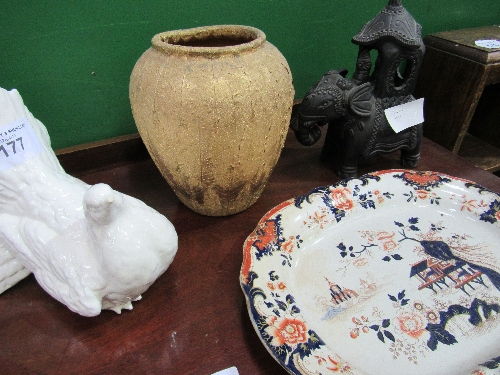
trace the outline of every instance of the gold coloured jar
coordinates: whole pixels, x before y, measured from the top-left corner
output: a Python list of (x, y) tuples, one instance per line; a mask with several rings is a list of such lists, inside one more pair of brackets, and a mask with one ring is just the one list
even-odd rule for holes
[(281, 152), (289, 124), (294, 94), (291, 74), (287, 62), (278, 49), (268, 42), (264, 33), (256, 28), (246, 26), (220, 25), (159, 33), (152, 38), (152, 46), (139, 58), (132, 72), (130, 83), (130, 97), (134, 118), (141, 136), (155, 163), (180, 200), (191, 209), (203, 215), (220, 216), (234, 214), (244, 210), (254, 203), (261, 194)]

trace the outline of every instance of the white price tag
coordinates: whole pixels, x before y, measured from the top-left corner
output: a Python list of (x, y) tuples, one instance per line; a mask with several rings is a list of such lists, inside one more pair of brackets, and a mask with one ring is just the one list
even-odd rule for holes
[(477, 46), (485, 48), (492, 49), (500, 48), (500, 42), (499, 40), (491, 39), (487, 39), (483, 40), (476, 40), (475, 43)]
[(385, 109), (385, 115), (390, 125), (396, 133), (398, 133), (405, 129), (418, 124), (422, 123), (424, 121), (423, 112), (423, 107), (424, 99), (422, 98), (414, 101), (403, 104)]
[(22, 119), (0, 127), (0, 171), (10, 168), (23, 162), (28, 159), (37, 155), (43, 151), (44, 149), (40, 141), (27, 119)]
[(213, 375), (239, 375), (238, 371), (236, 367), (232, 367), (212, 374)]

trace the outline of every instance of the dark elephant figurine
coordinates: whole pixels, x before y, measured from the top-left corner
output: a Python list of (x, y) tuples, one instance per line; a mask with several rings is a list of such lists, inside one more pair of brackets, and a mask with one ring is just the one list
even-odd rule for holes
[(377, 154), (393, 152), (401, 149), (401, 165), (406, 168), (413, 168), (418, 164), (423, 130), (423, 125), (419, 124), (397, 133), (390, 126), (384, 114), (384, 109), (415, 100), (412, 95), (395, 96), (390, 98), (379, 98), (373, 95), (373, 83), (369, 82), (358, 84), (345, 78), (348, 70), (343, 69), (338, 71), (334, 70), (327, 72), (309, 91), (292, 118), (290, 126), (301, 144), (309, 146), (318, 141), (321, 136), (321, 126), (328, 124), (327, 132), (322, 152), (322, 159), (336, 164), (337, 174), (343, 178), (356, 176), (359, 163)]
[[(401, 164), (406, 168), (413, 168), (418, 164), (424, 124), (418, 124), (397, 133), (390, 127), (383, 110), (415, 100), (412, 95), (425, 49), (421, 34), (421, 27), (402, 5), (401, 0), (388, 0), (388, 5), (371, 20), (353, 37), (352, 42), (359, 46), (356, 69), (351, 79), (346, 79), (347, 69), (329, 71), (311, 88), (293, 116), (290, 125), (301, 144), (311, 145), (318, 141), (321, 135), (320, 127), (329, 124), (322, 153), (322, 160), (336, 162), (337, 174), (342, 177), (356, 177), (359, 163), (379, 153), (387, 153), (401, 150)], [(373, 67), (371, 53), (376, 53), (376, 59)]]

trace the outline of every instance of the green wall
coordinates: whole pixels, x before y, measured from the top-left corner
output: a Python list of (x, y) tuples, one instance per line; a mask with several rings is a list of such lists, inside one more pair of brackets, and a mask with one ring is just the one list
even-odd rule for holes
[[(358, 50), (350, 41), (360, 28), (387, 4), (387, 0), (256, 0), (252, 1), (222, 0), (122, 0), (44, 0), (0, 0), (0, 27), (2, 34), (0, 41), (0, 87), (18, 89), (31, 112), (47, 126), (55, 149), (137, 132), (131, 113), (128, 97), (129, 76), (136, 61), (149, 46), (153, 35), (162, 31), (217, 24), (242, 24), (257, 27), (265, 32), (268, 40), (280, 50), (289, 62), (294, 80), (297, 98), (302, 97), (316, 80), (330, 68), (348, 67), (352, 74)], [(500, 5), (497, 0), (403, 0), (403, 4), (422, 26), (424, 35), (439, 31), (488, 25), (500, 22)]]

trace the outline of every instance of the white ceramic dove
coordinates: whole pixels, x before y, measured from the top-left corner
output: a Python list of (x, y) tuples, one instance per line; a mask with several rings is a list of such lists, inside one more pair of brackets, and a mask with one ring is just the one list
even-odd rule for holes
[(167, 218), (138, 200), (114, 190), (106, 184), (89, 185), (65, 173), (50, 146), (50, 139), (46, 129), (26, 108), (17, 90), (8, 91), (0, 88), (0, 294), (31, 273), (35, 275), (38, 282), (49, 294), (73, 311), (85, 316), (96, 316), (105, 308), (120, 313), (122, 309), (132, 309), (132, 302), (141, 298), (141, 294), (169, 267), (177, 251), (178, 244), (176, 230)]

